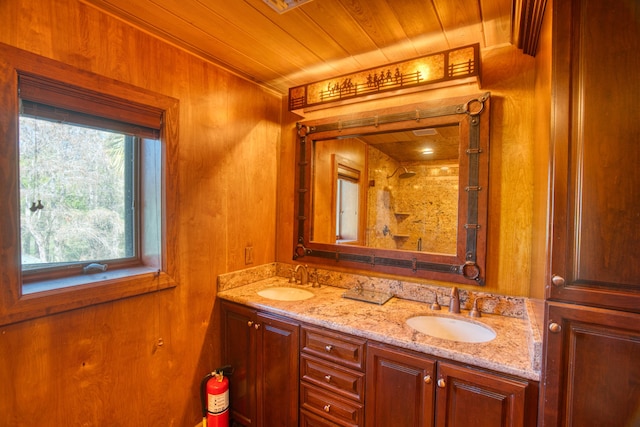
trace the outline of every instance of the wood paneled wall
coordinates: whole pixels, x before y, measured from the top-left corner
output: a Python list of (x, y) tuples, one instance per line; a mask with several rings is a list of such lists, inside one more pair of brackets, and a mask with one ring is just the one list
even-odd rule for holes
[[(464, 86), (423, 92), (398, 98), (390, 98), (307, 112), (304, 118), (290, 112), (283, 115), (283, 137), (280, 159), (277, 260), (291, 263), (293, 242), (293, 183), (295, 163), (295, 121), (311, 120), (355, 112), (430, 100), (477, 94), (487, 91), (492, 93), (490, 132), (490, 175), (488, 229), (488, 248), (486, 284), (483, 290), (508, 295), (529, 296), (532, 270), (532, 225), (534, 210), (539, 211), (543, 217), (546, 206), (534, 206), (534, 182), (540, 182), (539, 176), (546, 177), (546, 164), (544, 169), (534, 167), (534, 151), (548, 149), (548, 141), (536, 142), (534, 131), (536, 105), (534, 92), (536, 59), (525, 55), (513, 46), (482, 52), (482, 87)], [(536, 245), (545, 243), (536, 241)]]
[[(180, 99), (179, 148), (179, 286), (173, 289), (0, 327), (0, 426), (40, 425), (45, 426), (79, 425), (92, 426), (192, 426), (200, 421), (199, 379), (219, 364), (219, 327), (214, 312), (217, 274), (244, 268), (244, 247), (253, 246), (254, 266), (275, 260), (277, 163), (280, 134), (281, 97), (138, 30), (77, 0), (0, 0), (0, 42), (118, 80)], [(0, 141), (1, 146), (12, 141)]]
[(547, 245), (551, 243), (548, 239), (547, 232), (549, 228), (550, 220), (548, 216), (550, 184), (550, 148), (551, 144), (552, 96), (551, 88), (552, 72), (552, 19), (554, 3), (552, 0), (547, 0), (538, 46), (538, 52), (536, 56), (535, 106), (534, 151), (534, 195), (532, 231), (532, 254), (531, 297), (540, 299), (544, 299), (545, 291), (545, 285), (550, 282), (551, 272), (547, 271), (548, 265)]
[[(293, 238), (293, 188), (295, 122), (301, 118), (286, 111), (287, 100), (136, 29), (77, 0), (0, 0), (0, 41), (102, 75), (180, 99), (179, 198), (179, 286), (174, 289), (41, 318), (0, 328), (0, 425), (28, 425), (193, 426), (200, 420), (198, 386), (201, 377), (219, 362), (218, 324), (214, 314), (216, 275), (244, 267), (244, 247), (253, 246), (254, 266), (275, 260), (291, 262)], [(511, 46), (483, 53), (483, 87), (445, 89), (408, 96), (403, 102), (450, 97), (492, 91), (491, 158), (487, 290), (514, 295), (528, 295), (531, 269), (534, 163), (534, 61)], [(399, 104), (399, 99), (390, 99), (309, 113), (307, 119)]]

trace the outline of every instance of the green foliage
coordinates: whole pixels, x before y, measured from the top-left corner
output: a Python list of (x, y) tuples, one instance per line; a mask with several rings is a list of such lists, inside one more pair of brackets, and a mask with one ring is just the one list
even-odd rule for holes
[[(20, 174), (21, 232), (23, 263), (45, 262), (50, 263), (120, 258), (125, 256), (125, 135), (26, 117), (20, 117)], [(30, 207), (39, 201), (45, 206), (32, 212)]]

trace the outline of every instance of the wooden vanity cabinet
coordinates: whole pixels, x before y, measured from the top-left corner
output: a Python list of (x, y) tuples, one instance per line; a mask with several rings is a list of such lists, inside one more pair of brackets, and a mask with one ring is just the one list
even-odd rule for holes
[(536, 425), (537, 413), (537, 383), (433, 359), (420, 354), (384, 345), (369, 343), (367, 352), (366, 427), (394, 427), (399, 425), (417, 427), (460, 427), (464, 426), (491, 427), (532, 427)]
[(223, 363), (231, 365), (235, 370), (230, 377), (231, 427), (399, 427), (534, 427), (537, 419), (538, 383), (451, 362), (327, 329), (298, 323), (289, 319), (259, 311), (227, 301), (222, 301)]
[(257, 427), (298, 427), (298, 382), (299, 325), (287, 319), (224, 301), (221, 306), (223, 327), (223, 363), (231, 365), (234, 370), (230, 378), (230, 417), (232, 426)]
[(362, 427), (364, 423), (364, 369), (366, 340), (327, 330), (304, 325), (301, 329), (300, 376), (300, 414), (302, 426), (324, 426)]

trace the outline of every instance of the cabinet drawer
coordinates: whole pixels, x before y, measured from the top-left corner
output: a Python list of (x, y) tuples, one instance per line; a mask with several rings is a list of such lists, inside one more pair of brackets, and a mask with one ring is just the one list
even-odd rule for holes
[(306, 383), (302, 381), (300, 389), (300, 394), (301, 409), (306, 410), (321, 417), (345, 427), (359, 427), (363, 426), (364, 410), (363, 404), (352, 401), (330, 392)]
[(300, 362), (300, 378), (310, 383), (330, 390), (345, 397), (363, 402), (364, 374), (311, 356), (303, 353), (302, 352)]
[(300, 427), (343, 427), (340, 425), (328, 420), (314, 414), (310, 412), (305, 410), (301, 410), (300, 415)]
[(301, 335), (301, 350), (326, 360), (359, 370), (363, 370), (364, 360), (364, 356), (365, 340), (311, 327), (303, 327)]

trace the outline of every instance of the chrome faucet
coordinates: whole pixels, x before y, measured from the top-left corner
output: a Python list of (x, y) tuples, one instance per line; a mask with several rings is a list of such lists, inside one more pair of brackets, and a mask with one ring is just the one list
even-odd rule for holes
[(460, 313), (460, 308), (459, 293), (457, 287), (453, 287), (451, 290), (450, 298), (449, 303), (449, 312), (454, 313)]
[(303, 285), (307, 285), (309, 276), (308, 273), (308, 269), (306, 265), (299, 264), (295, 266), (294, 275), (298, 277), (298, 270), (301, 269), (299, 277), (300, 284)]

